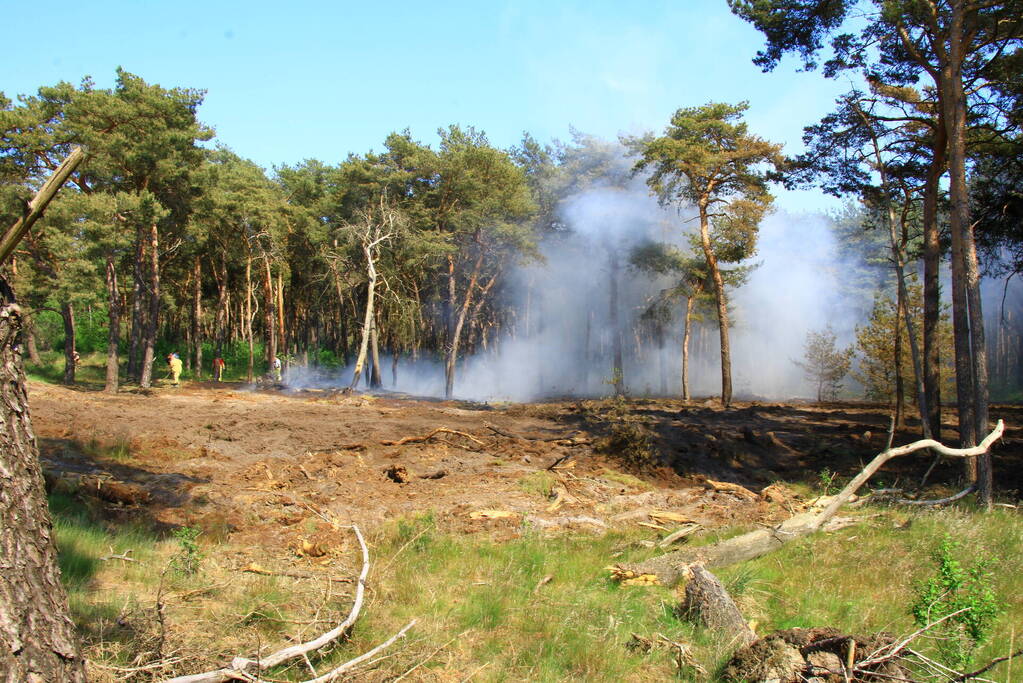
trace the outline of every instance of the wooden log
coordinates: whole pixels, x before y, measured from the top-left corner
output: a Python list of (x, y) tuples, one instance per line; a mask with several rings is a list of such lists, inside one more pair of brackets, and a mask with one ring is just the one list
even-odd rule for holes
[(729, 645), (737, 648), (746, 646), (755, 641), (757, 637), (744, 618), (733, 600), (719, 580), (710, 572), (700, 566), (695, 566), (690, 569), (685, 588), (684, 599), (678, 610), (680, 616), (700, 624), (723, 637), (728, 639)]
[(953, 449), (931, 439), (920, 440), (897, 448), (888, 448), (876, 456), (819, 514), (805, 513), (793, 517), (776, 527), (758, 530), (708, 546), (693, 548), (686, 548), (659, 556), (638, 564), (625, 566), (619, 569), (638, 575), (654, 574), (662, 585), (672, 585), (682, 577), (690, 565), (699, 564), (709, 567), (725, 566), (752, 559), (773, 551), (790, 541), (820, 530), (830, 531), (851, 524), (850, 520), (832, 519), (840, 508), (853, 497), (858, 489), (885, 463), (892, 458), (929, 448), (949, 457), (970, 457), (985, 454), (1004, 432), (1004, 423), (1000, 419), (995, 428), (978, 446), (964, 449)]

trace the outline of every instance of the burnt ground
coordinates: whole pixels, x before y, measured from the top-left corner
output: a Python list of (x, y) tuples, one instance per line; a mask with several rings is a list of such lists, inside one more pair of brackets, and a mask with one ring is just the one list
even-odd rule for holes
[[(418, 400), (401, 396), (303, 392), (246, 391), (242, 386), (204, 383), (113, 395), (31, 382), (29, 389), (32, 416), (44, 465), (53, 478), (84, 475), (108, 513), (164, 525), (196, 525), (210, 535), (242, 543), (276, 540), (293, 546), (311, 514), (374, 528), (389, 520), (432, 510), (439, 526), (452, 531), (514, 537), (526, 521), (539, 528), (593, 528), (658, 522), (647, 513), (666, 510), (710, 528), (786, 518), (801, 504), (787, 483), (817, 483), (825, 467), (845, 481), (884, 446), (889, 417), (884, 406), (855, 403), (818, 405), (745, 402), (725, 411), (713, 404), (672, 400), (572, 401), (491, 406), (452, 401)], [(1013, 503), (1023, 489), (1023, 406), (994, 406), (991, 416), (1005, 419), (1008, 431), (995, 451), (998, 496)], [(928, 456), (912, 455), (890, 463), (878, 477), (886, 484), (912, 487), (929, 464)], [(938, 466), (931, 480), (949, 490), (962, 466), (948, 461)], [(461, 434), (442, 431), (427, 441), (387, 444), (428, 434), (440, 426)], [(912, 428), (895, 435), (896, 445), (918, 439)], [(714, 485), (714, 481), (741, 484), (757, 496)], [(949, 413), (944, 439), (954, 444), (954, 421)], [(768, 495), (764, 488), (780, 482), (782, 495)], [(479, 512), (496, 510), (514, 514), (496, 518)]]

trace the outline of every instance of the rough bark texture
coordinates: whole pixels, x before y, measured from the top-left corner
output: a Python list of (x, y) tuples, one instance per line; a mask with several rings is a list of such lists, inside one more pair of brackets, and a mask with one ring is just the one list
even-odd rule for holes
[(710, 572), (700, 566), (693, 566), (690, 571), (685, 587), (684, 598), (678, 610), (681, 616), (701, 624), (728, 641), (729, 645), (737, 648), (747, 646), (758, 638), (745, 620), (735, 603), (719, 580)]
[(85, 680), (84, 663), (76, 641), (73, 624), (69, 616), (66, 592), (60, 581), (52, 530), (38, 454), (30, 419), (21, 357), (16, 338), (21, 326), (20, 314), (6, 283), (0, 280), (0, 679), (12, 683), (76, 682)]

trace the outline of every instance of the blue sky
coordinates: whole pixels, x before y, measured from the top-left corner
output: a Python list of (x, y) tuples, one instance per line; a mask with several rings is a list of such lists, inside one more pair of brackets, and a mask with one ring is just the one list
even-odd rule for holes
[[(47, 3), (48, 16), (41, 18), (38, 3), (5, 0), (4, 58), (0, 64), (0, 90), (11, 97), (63, 80), (76, 83), (89, 74), (101, 88), (111, 86), (118, 66), (162, 86), (206, 89), (200, 119), (217, 130), (218, 141), (268, 168), (313, 157), (333, 164), (349, 154), (378, 149), (388, 132), (409, 128), (420, 141), (434, 143), (436, 128), (456, 122), (485, 130), (493, 143), (504, 148), (516, 144), (526, 130), (542, 141), (568, 138), (570, 126), (601, 137), (663, 129), (674, 109), (716, 101), (750, 101), (748, 120), (752, 131), (797, 152), (802, 128), (823, 116), (848, 84), (825, 81), (818, 73), (796, 73), (793, 63), (783, 63), (775, 73), (763, 74), (750, 61), (762, 42), (760, 35), (728, 11), (725, 0), (642, 0), (635, 2), (534, 1), (332, 2), (104, 1)], [(832, 207), (836, 203), (817, 192), (779, 193), (779, 207), (796, 211)], [(40, 30), (41, 20), (57, 30)]]

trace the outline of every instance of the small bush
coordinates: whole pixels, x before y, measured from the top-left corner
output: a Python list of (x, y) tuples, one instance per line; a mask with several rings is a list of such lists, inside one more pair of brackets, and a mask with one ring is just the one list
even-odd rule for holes
[(915, 586), (915, 598), (910, 611), (921, 628), (948, 616), (944, 621), (932, 628), (931, 632), (938, 637), (936, 641), (939, 654), (947, 666), (960, 670), (970, 665), (977, 647), (989, 639), (997, 616), (1004, 608), (996, 597), (992, 587), (992, 577), (988, 568), (992, 561), (988, 558), (980, 558), (971, 568), (965, 569), (952, 555), (959, 545), (947, 534), (932, 554), (936, 569), (933, 575)]
[(179, 545), (177, 553), (170, 559), (170, 567), (180, 574), (187, 576), (198, 574), (203, 557), (196, 539), (201, 533), (200, 529), (185, 526), (174, 530), (173, 535)]

